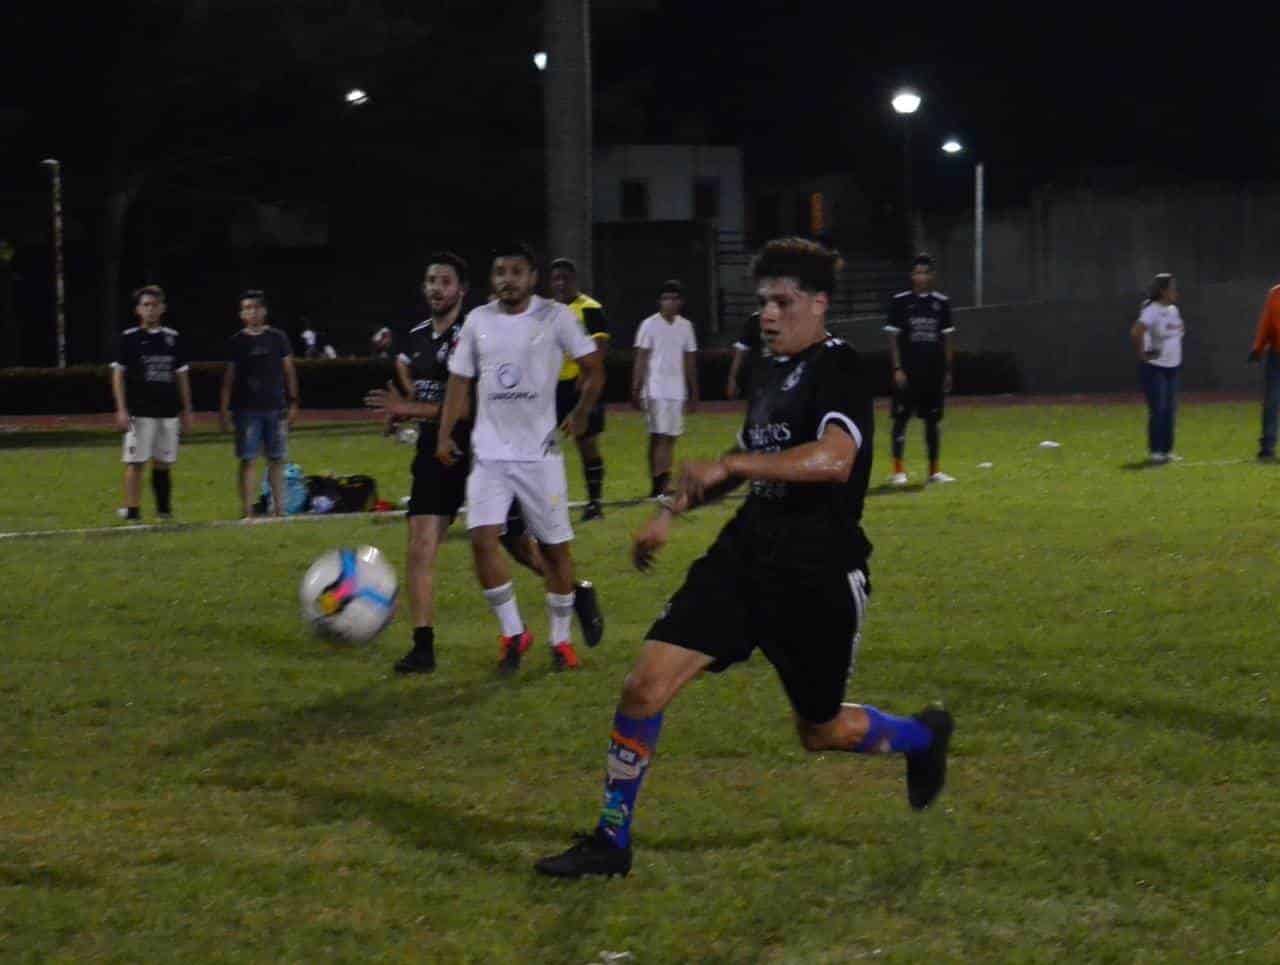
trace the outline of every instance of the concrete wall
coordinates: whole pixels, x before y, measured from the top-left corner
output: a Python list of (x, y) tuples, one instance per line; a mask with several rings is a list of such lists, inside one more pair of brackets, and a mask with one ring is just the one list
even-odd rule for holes
[(720, 193), (718, 226), (725, 230), (740, 232), (744, 230), (745, 214), (742, 156), (739, 148), (685, 145), (626, 145), (598, 149), (594, 164), (594, 219), (598, 222), (621, 221), (621, 183), (627, 180), (640, 180), (648, 183), (649, 221), (692, 221), (694, 217), (694, 182), (702, 177), (718, 180)]
[[(1087, 299), (1059, 300), (956, 309), (957, 348), (962, 351), (1014, 353), (1018, 360), (1025, 392), (1047, 394), (1137, 391), (1137, 361), (1127, 334), (1140, 308), (1136, 297), (1123, 295)], [(1198, 286), (1185, 293), (1179, 306), (1187, 326), (1182, 383), (1183, 389), (1252, 391), (1260, 385), (1259, 367), (1246, 363), (1260, 310), (1272, 278), (1257, 278)], [(842, 331), (858, 345), (879, 350), (885, 339), (879, 328), (884, 319), (863, 317)]]
[[(1118, 195), (1083, 191), (1046, 191), (1038, 193), (1029, 207), (987, 213), (984, 274), (986, 303), (1103, 298), (1113, 295), (1138, 296), (1156, 272), (1174, 272), (1186, 296), (1195, 297), (1194, 291), (1234, 280), (1280, 276), (1280, 189), (1274, 186), (1236, 187), (1199, 186), (1182, 190), (1142, 190)], [(973, 229), (971, 212), (960, 218), (925, 220), (927, 246), (938, 256), (942, 285), (961, 304), (973, 304)], [(988, 170), (988, 181), (1000, 175)]]

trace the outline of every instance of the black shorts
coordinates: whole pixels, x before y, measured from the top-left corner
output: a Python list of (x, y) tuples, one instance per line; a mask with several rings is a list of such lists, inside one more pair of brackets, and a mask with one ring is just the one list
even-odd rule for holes
[(751, 538), (748, 524), (740, 515), (731, 520), (705, 555), (697, 560), (646, 636), (712, 656), (711, 672), (718, 672), (747, 659), (758, 647), (774, 667), (798, 717), (816, 725), (833, 719), (839, 712), (856, 655), (857, 639), (870, 589), (864, 566), (846, 574), (839, 569), (789, 569), (782, 558), (762, 559), (758, 548), (769, 541)]
[(464, 458), (457, 464), (448, 468), (438, 461), (433, 452), (419, 450), (412, 465), (412, 487), (408, 511), (409, 516), (433, 515), (454, 519), (465, 500), (467, 475), (469, 471), (469, 459)]
[[(556, 396), (556, 412), (557, 424), (562, 423), (577, 404), (580, 397), (576, 379), (563, 379), (557, 383)], [(605, 418), (604, 403), (599, 400), (589, 413), (586, 437), (596, 436), (603, 432), (605, 427)]]
[(941, 382), (922, 382), (918, 387), (908, 373), (908, 386), (904, 389), (894, 387), (891, 412), (893, 419), (909, 419), (913, 414), (924, 420), (941, 421), (943, 417), (945, 398)]

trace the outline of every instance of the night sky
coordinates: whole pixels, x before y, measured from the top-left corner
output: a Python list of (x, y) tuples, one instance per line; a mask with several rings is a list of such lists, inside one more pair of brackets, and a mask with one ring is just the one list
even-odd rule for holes
[[(58, 3), (8, 3), (0, 34), (0, 197), (6, 200), (1, 236), (16, 238), (26, 285), (18, 301), (43, 305), (48, 297), (35, 288), (47, 247), (47, 181), (39, 159), (56, 155), (65, 168), (75, 318), (90, 316), (104, 199), (112, 186), (142, 178), (126, 236), (125, 282), (166, 277), (190, 289), (193, 264), (218, 270), (220, 287), (253, 280), (264, 258), (233, 260), (215, 216), (260, 202), (319, 204), (330, 219), (327, 276), (364, 272), (370, 288), (412, 299), (406, 266), (434, 245), (516, 232), (537, 238), (543, 219), (542, 99), (531, 55), (541, 46), (540, 3), (518, 0), (497, 6), (452, 0), (147, 0), (101, 4), (73, 17)], [(1198, 181), (1264, 181), (1280, 169), (1280, 68), (1273, 37), (1240, 6), (1194, 7), (1195, 21), (1174, 5), (961, 5), (602, 0), (593, 7), (596, 143), (705, 143), (742, 145), (748, 179), (848, 173), (871, 198), (901, 196), (902, 123), (888, 105), (895, 88), (909, 84), (925, 99), (911, 123), (917, 205), (927, 211), (958, 213), (968, 208), (972, 160), (985, 162), (990, 208), (1026, 204), (1035, 188), (1089, 186), (1110, 192)], [(938, 146), (951, 134), (970, 147), (962, 158), (945, 159)], [(370, 104), (351, 110), (341, 99), (352, 85), (369, 90)], [(393, 309), (389, 294), (368, 315)]]

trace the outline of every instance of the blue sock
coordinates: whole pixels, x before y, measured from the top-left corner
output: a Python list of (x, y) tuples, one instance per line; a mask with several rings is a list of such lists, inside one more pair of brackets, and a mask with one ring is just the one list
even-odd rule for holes
[(905, 718), (887, 714), (871, 706), (861, 705), (863, 711), (867, 714), (870, 724), (868, 732), (858, 747), (853, 750), (858, 753), (874, 754), (885, 753), (910, 753), (926, 749), (933, 743), (933, 733), (924, 724), (913, 718)]
[(606, 763), (606, 776), (603, 807), (597, 828), (620, 849), (630, 845), (630, 831), (635, 801), (656, 745), (662, 722), (662, 713), (646, 719), (631, 718), (618, 711), (615, 716)]

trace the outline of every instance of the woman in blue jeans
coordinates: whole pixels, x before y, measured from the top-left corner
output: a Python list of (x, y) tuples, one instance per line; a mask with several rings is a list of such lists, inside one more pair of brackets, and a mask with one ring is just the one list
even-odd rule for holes
[(1153, 464), (1162, 464), (1180, 459), (1173, 452), (1177, 384), (1182, 358), (1182, 343), (1185, 327), (1177, 307), (1178, 293), (1175, 279), (1171, 274), (1163, 273), (1155, 276), (1148, 292), (1148, 297), (1130, 334), (1139, 359), (1139, 374), (1149, 409), (1148, 430), (1149, 461)]

